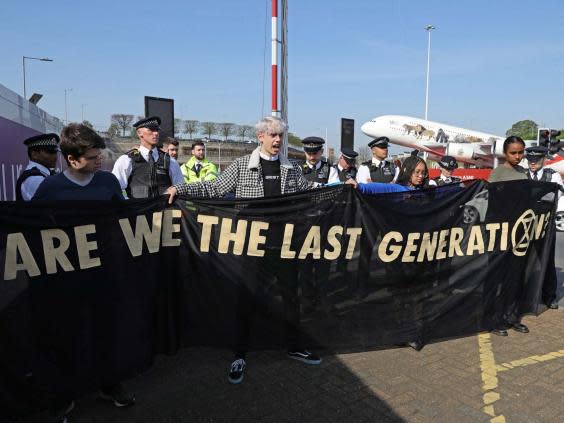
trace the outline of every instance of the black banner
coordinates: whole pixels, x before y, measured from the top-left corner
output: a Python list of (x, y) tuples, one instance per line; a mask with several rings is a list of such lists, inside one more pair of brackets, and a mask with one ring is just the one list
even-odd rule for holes
[(171, 209), (164, 199), (98, 203), (0, 203), (0, 270), (4, 276), (0, 286), (0, 418), (45, 407), (55, 398), (76, 398), (85, 393), (135, 376), (149, 367), (157, 353), (174, 354), (181, 346), (208, 345), (239, 350), (270, 348), (303, 347), (346, 352), (416, 341), (422, 343), (498, 328), (528, 313), (538, 313), (541, 289), (555, 229), (554, 222), (556, 184), (516, 181), (489, 185), (479, 181), (467, 187), (447, 186), (429, 190), (370, 196), (362, 196), (349, 186), (339, 186), (286, 196), (252, 200), (179, 199)]

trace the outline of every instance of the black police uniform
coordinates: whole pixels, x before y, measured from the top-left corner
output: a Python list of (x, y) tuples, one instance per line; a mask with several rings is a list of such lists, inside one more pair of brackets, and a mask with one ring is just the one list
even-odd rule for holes
[[(545, 277), (542, 288), (542, 301), (549, 307), (554, 303), (557, 297), (557, 290), (558, 286), (555, 262), (555, 258), (556, 236), (549, 247), (549, 257), (546, 270)], [(531, 161), (544, 158), (548, 152), (547, 148), (540, 146), (535, 147), (530, 147), (526, 149), (526, 158)], [(552, 176), (556, 171), (550, 168), (542, 167), (542, 176), (536, 180), (543, 182), (552, 182)], [(535, 180), (534, 175), (532, 176), (529, 169), (526, 173), (528, 179)]]
[[(445, 169), (449, 170), (453, 170), (457, 168), (458, 164), (455, 158), (451, 156), (443, 156), (439, 162), (438, 161), (439, 166)], [(446, 180), (442, 179), (439, 175), (439, 177), (433, 179), (438, 186), (454, 183), (459, 183), (463, 180), (460, 178), (453, 176), (448, 177)]]
[(380, 166), (376, 166), (371, 160), (362, 163), (362, 165), (367, 166), (370, 172), (370, 178), (372, 182), (387, 183), (392, 182), (395, 176), (396, 170), (396, 165), (388, 161), (382, 161)]
[[(154, 198), (160, 196), (173, 184), (169, 174), (170, 164), (170, 156), (156, 147), (159, 156), (155, 162), (152, 151), (149, 151), (148, 159), (145, 160), (139, 150), (135, 148), (125, 153), (131, 160), (132, 169), (127, 182), (126, 192), (129, 199)], [(161, 120), (157, 115), (139, 120), (132, 126), (136, 129), (143, 128), (160, 128)]]
[(446, 180), (442, 179), (439, 175), (439, 177), (433, 179), (437, 185), (437, 186), (441, 186), (447, 184), (455, 183), (459, 183), (463, 180), (462, 179), (454, 176), (452, 176)]
[[(538, 181), (545, 182), (552, 182), (552, 175), (557, 172), (556, 171), (550, 168), (542, 168), (543, 172), (542, 176), (538, 180)], [(527, 171), (527, 175), (528, 179), (533, 180), (534, 180), (534, 177), (532, 176), (530, 171)]]
[[(158, 159), (155, 163), (145, 160), (138, 149), (132, 149), (125, 154), (131, 159), (132, 165), (132, 170), (128, 180), (126, 191), (128, 198), (154, 198), (164, 194), (168, 187), (172, 186), (172, 181), (169, 174), (170, 164), (170, 157), (168, 154), (158, 150)], [(152, 158), (152, 150), (147, 157)]]
[(312, 168), (311, 169), (307, 163), (302, 164), (302, 171), (305, 179), (309, 181), (314, 182), (326, 184), (329, 178), (330, 166), (328, 162), (321, 160), (321, 166), (317, 170), (317, 165)]
[[(396, 165), (386, 160), (381, 161), (377, 167), (371, 160), (368, 161), (364, 162), (361, 164), (369, 168), (371, 182), (386, 183), (392, 182), (396, 175)], [(368, 142), (368, 148), (378, 147), (383, 149), (387, 149), (389, 145), (389, 138), (385, 137), (379, 137)]]
[[(330, 170), (330, 166), (327, 161), (321, 160), (321, 165), (318, 169), (316, 164), (312, 169), (307, 162), (302, 164), (302, 173), (307, 181), (326, 184), (328, 181)], [(323, 147), (326, 141), (322, 138), (313, 136), (304, 138), (302, 141), (304, 152), (309, 153), (318, 153)]]
[[(26, 139), (24, 142), (28, 149), (37, 148), (57, 148), (60, 141), (59, 135), (52, 133), (51, 133), (34, 136)], [(45, 178), (45, 176), (38, 168), (34, 167), (22, 172), (16, 182), (16, 201), (24, 201), (21, 191), (22, 184), (30, 177), (35, 176), (40, 176)], [(53, 175), (55, 172), (52, 170), (49, 172)]]
[(337, 165), (333, 165), (337, 172), (339, 180), (342, 182), (348, 181), (346, 180), (351, 179), (355, 179), (356, 177), (357, 171), (356, 167), (352, 166), (347, 169), (340, 170)]

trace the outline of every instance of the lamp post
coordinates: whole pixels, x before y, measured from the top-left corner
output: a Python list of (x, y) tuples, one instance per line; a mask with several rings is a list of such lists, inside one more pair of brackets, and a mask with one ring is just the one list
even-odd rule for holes
[(425, 107), (425, 120), (427, 120), (428, 116), (428, 108), (429, 88), (430, 66), (430, 60), (431, 38), (431, 31), (435, 29), (437, 29), (432, 25), (427, 25), (425, 28), (428, 33), (428, 40), (427, 63), (427, 67), (426, 84)]
[(26, 59), (31, 60), (35, 60), (48, 62), (52, 62), (54, 60), (47, 58), (38, 58), (34, 57), (22, 56), (23, 77), (23, 85), (24, 99), (27, 99), (26, 86), (26, 80), (25, 61)]
[(68, 123), (68, 117), (67, 100), (67, 92), (71, 92), (74, 90), (71, 88), (67, 89), (67, 88), (64, 89), (65, 95), (65, 125), (69, 124)]
[(87, 106), (87, 104), (81, 104), (81, 122), (84, 122), (84, 106)]

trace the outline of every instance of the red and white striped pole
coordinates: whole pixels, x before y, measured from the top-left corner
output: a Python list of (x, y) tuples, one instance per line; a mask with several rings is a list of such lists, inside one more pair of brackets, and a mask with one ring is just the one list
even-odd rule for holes
[(278, 0), (272, 0), (272, 20), (271, 24), (272, 30), (271, 46), (272, 52), (272, 76), (271, 74), (272, 82), (272, 116), (278, 116), (278, 45), (279, 42), (278, 37)]

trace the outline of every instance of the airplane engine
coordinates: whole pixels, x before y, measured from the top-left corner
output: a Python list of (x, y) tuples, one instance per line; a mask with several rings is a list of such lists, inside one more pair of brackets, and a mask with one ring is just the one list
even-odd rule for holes
[(473, 144), (469, 143), (448, 143), (446, 149), (446, 155), (453, 156), (459, 161), (466, 161), (475, 159), (475, 148)]

